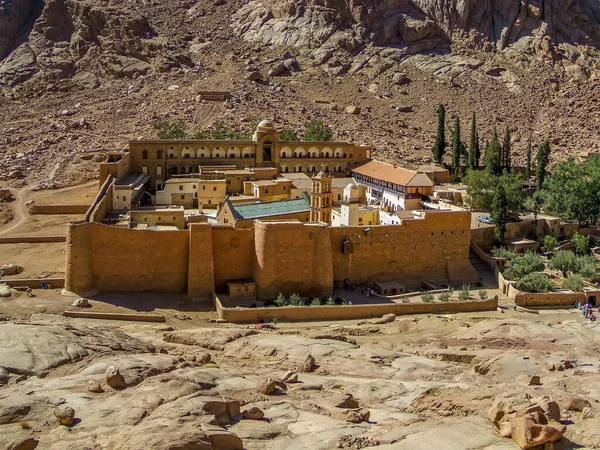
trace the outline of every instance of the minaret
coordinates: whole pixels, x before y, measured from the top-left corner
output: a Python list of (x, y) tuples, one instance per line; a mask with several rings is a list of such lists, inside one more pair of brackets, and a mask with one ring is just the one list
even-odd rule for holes
[(322, 169), (319, 173), (312, 178), (311, 205), (311, 222), (324, 222), (331, 226), (332, 190), (331, 192), (332, 181), (331, 175), (324, 173)]

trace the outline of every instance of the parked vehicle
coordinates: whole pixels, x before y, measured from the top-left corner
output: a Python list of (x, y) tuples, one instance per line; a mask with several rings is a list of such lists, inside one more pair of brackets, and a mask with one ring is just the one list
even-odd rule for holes
[(493, 224), (493, 220), (490, 217), (481, 215), (477, 217), (477, 220), (482, 223), (487, 224)]

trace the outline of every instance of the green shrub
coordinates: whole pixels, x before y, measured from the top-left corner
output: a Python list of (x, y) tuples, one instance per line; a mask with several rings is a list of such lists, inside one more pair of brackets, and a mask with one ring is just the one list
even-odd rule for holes
[(295, 142), (299, 141), (299, 139), (295, 132), (293, 130), (286, 128), (285, 128), (281, 130), (280, 141), (285, 142)]
[(19, 424), (20, 428), (24, 430), (27, 430), (31, 428), (31, 427), (27, 421), (20, 421)]
[(463, 284), (460, 291), (458, 295), (459, 300), (464, 301), (468, 300), (470, 297), (470, 286), (466, 284)]
[(488, 294), (487, 290), (483, 289), (482, 289), (480, 290), (479, 291), (479, 296), (480, 300), (484, 300), (488, 299)]
[(333, 297), (328, 297), (326, 301), (326, 305), (335, 305), (335, 301), (334, 301)]
[(535, 272), (525, 275), (522, 279), (517, 280), (516, 286), (518, 290), (525, 292), (536, 293), (545, 293), (553, 290), (553, 284), (549, 277), (545, 274), (541, 272)]
[(585, 282), (583, 277), (579, 274), (572, 274), (569, 278), (565, 279), (563, 283), (563, 288), (568, 289), (575, 292), (581, 292), (583, 287), (585, 286)]
[(271, 319), (271, 323), (275, 323), (274, 324), (279, 322), (279, 319), (276, 317), (272, 317)]
[(506, 264), (503, 274), (509, 280), (517, 281), (527, 275), (531, 273), (542, 271), (545, 269), (544, 259), (538, 255), (532, 252), (527, 252), (521, 257), (515, 258)]
[(434, 296), (431, 292), (427, 291), (421, 294), (421, 298), (423, 301), (428, 303), (433, 301), (434, 300)]
[(453, 290), (451, 289), (448, 290), (443, 292), (438, 295), (438, 299), (443, 302), (446, 302), (450, 300), (450, 299), (453, 294)]
[(504, 248), (493, 248), (491, 252), (494, 257), (501, 258), (505, 258), (507, 262), (514, 260), (518, 256), (513, 252)]
[(286, 306), (287, 302), (285, 296), (280, 292), (274, 302), (274, 305), (278, 307)]
[(592, 255), (584, 255), (576, 258), (575, 262), (575, 266), (573, 272), (577, 273), (587, 279), (595, 279), (597, 271), (598, 264), (596, 258)]
[(253, 133), (257, 126), (256, 122), (251, 122), (245, 131), (238, 131), (228, 126), (222, 121), (216, 121), (212, 126), (212, 127), (206, 130), (201, 130), (195, 133), (192, 137), (193, 139), (210, 140), (242, 140), (251, 139)]
[(302, 299), (300, 295), (293, 293), (290, 297), (290, 304), (294, 306), (302, 306), (303, 304)]
[(314, 142), (327, 141), (331, 141), (333, 134), (330, 128), (324, 125), (323, 121), (319, 120), (312, 120), (305, 123), (306, 130), (304, 136), (304, 141)]
[(320, 306), (321, 304), (320, 299), (316, 297), (314, 298), (313, 299), (310, 304), (312, 306)]
[(409, 303), (410, 300), (409, 300), (408, 296), (404, 295), (403, 294), (400, 298), (401, 302), (405, 304), (408, 303)]
[(159, 139), (184, 139), (186, 135), (185, 136), (186, 123), (182, 120), (178, 120), (171, 122), (167, 120), (162, 120), (158, 119), (153, 122), (152, 125), (153, 128), (156, 132)]
[(554, 236), (550, 235), (545, 235), (541, 243), (541, 248), (543, 252), (550, 252), (550, 253), (554, 251), (558, 245), (558, 242)]
[(584, 236), (576, 232), (573, 236), (571, 240), (575, 247), (575, 253), (579, 255), (587, 255), (590, 251), (590, 244), (588, 239)]

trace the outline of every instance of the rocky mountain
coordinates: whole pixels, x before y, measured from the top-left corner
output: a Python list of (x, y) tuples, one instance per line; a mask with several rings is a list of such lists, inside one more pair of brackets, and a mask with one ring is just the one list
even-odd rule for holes
[[(0, 179), (46, 187), (68, 184), (96, 176), (96, 157), (107, 149), (122, 148), (127, 138), (153, 137), (152, 118), (185, 119), (190, 133), (220, 120), (241, 130), (253, 119), (268, 118), (300, 132), (307, 118), (319, 118), (332, 127), (336, 139), (372, 144), (381, 158), (413, 165), (428, 161), (436, 125), (435, 110), (439, 103), (445, 103), (450, 117), (459, 114), (465, 123), (475, 111), (482, 139), (488, 139), (493, 127), (511, 127), (515, 162), (523, 162), (527, 140), (536, 145), (544, 139), (551, 140), (554, 160), (599, 151), (600, 118), (598, 66), (600, 62), (600, 2), (596, 0), (485, 0), (352, 0), (348, 1), (232, 0), (102, 0), (0, 0), (0, 93), (5, 97), (0, 105)], [(231, 99), (223, 103), (202, 101), (199, 91), (231, 91)], [(347, 105), (360, 106), (360, 115), (344, 114)]]

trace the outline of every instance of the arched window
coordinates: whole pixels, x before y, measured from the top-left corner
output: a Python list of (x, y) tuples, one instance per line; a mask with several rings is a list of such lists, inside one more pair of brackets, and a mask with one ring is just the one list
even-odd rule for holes
[(142, 159), (148, 159), (148, 152), (147, 150), (143, 150), (142, 153)]
[(142, 165), (142, 173), (146, 175), (148, 174), (148, 166), (144, 165), (143, 167)]
[(158, 176), (162, 176), (162, 166), (156, 166), (156, 175)]
[(168, 172), (167, 170), (168, 175), (174, 175), (178, 174), (178, 169), (176, 165), (173, 164), (168, 167)]
[(324, 157), (327, 158), (329, 157), (329, 152), (325, 152)]
[(271, 161), (272, 159), (272, 143), (269, 141), (265, 141), (263, 144), (263, 161)]
[(158, 150), (160, 151), (157, 151), (157, 159), (162, 159), (162, 151)]

